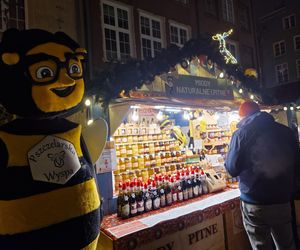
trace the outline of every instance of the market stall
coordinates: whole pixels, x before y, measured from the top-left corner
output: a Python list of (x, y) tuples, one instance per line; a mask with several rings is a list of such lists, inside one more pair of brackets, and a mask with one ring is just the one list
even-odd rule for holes
[(109, 125), (110, 136), (103, 153), (96, 166), (105, 215), (101, 229), (99, 249), (248, 249), (249, 244), (242, 226), (239, 204), (239, 195), (236, 179), (228, 175), (224, 167), (224, 161), (232, 134), (236, 128), (237, 118), (237, 110), (241, 102), (246, 99), (259, 100), (253, 91), (257, 87), (255, 83), (256, 71), (252, 69), (242, 70), (233, 56), (224, 46), (224, 37), (229, 35), (225, 32), (212, 37), (220, 43), (220, 55), (210, 38), (189, 41), (181, 48), (170, 47), (154, 58), (149, 58), (139, 62), (130, 62), (124, 65), (117, 65), (112, 69), (115, 73), (104, 73), (101, 82), (102, 100), (108, 111), (107, 118)]
[[(102, 233), (100, 242), (103, 249), (225, 249), (242, 249), (247, 249), (249, 244), (242, 226), (239, 204), (239, 193), (236, 180), (227, 174), (224, 167), (224, 161), (232, 133), (234, 132), (238, 120), (237, 109), (242, 100), (241, 95), (233, 91), (231, 80), (213, 77), (203, 77), (179, 74), (175, 75), (169, 74), (158, 79), (146, 88), (131, 92), (129, 98), (123, 98), (111, 103), (109, 108), (110, 126), (110, 140), (107, 144), (107, 151), (97, 165), (98, 172), (111, 172), (111, 186), (112, 196), (108, 214), (104, 219), (101, 229)], [(106, 161), (107, 169), (102, 168)]]

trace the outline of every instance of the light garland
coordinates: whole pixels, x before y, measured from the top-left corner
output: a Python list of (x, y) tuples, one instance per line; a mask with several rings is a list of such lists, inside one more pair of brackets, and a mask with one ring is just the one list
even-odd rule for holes
[(226, 64), (230, 63), (231, 64), (237, 64), (237, 60), (231, 53), (228, 49), (227, 50), (225, 38), (227, 38), (233, 31), (233, 29), (231, 29), (227, 32), (223, 32), (223, 34), (218, 33), (211, 38), (214, 40), (218, 40), (219, 42), (219, 48), (220, 52), (224, 57)]

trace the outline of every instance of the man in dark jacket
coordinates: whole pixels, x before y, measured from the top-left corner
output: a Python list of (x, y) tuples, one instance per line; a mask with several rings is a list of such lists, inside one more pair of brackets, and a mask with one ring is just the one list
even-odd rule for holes
[(244, 226), (253, 249), (272, 249), (273, 242), (276, 246), (276, 249), (296, 249), (291, 224), (291, 207), (290, 202), (294, 194), (299, 169), (299, 149), (295, 134), (290, 128), (276, 122), (272, 116), (265, 112), (261, 112), (258, 105), (255, 102), (247, 101), (240, 106), (239, 113), (242, 119), (237, 125), (238, 130), (233, 134), (225, 163), (225, 167), (232, 177), (239, 177), (239, 182), (241, 205)]

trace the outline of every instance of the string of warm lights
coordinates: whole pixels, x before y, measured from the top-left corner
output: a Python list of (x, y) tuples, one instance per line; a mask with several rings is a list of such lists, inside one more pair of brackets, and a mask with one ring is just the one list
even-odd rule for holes
[(221, 34), (219, 33), (213, 36), (212, 37), (213, 40), (218, 40), (219, 42), (219, 48), (220, 52), (224, 57), (226, 64), (230, 63), (233, 64), (237, 64), (237, 60), (231, 53), (227, 48), (226, 43), (225, 37), (226, 38), (232, 34), (233, 30), (234, 29), (230, 29), (228, 32), (224, 32)]

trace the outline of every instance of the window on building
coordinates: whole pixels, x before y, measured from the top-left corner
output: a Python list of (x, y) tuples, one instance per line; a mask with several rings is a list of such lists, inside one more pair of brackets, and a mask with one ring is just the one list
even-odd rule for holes
[(105, 45), (105, 56), (108, 61), (114, 60), (118, 60), (125, 61), (132, 56), (131, 45), (130, 14), (129, 9), (109, 2), (103, 2), (102, 6), (103, 8), (103, 22)]
[(273, 52), (275, 57), (277, 57), (285, 54), (286, 52), (286, 48), (285, 41), (280, 41), (273, 44)]
[(216, 0), (205, 0), (205, 11), (210, 14), (214, 16), (217, 16), (217, 7)]
[(12, 0), (8, 1), (4, 0), (0, 0), (0, 9), (1, 7), (0, 16), (0, 31), (4, 31), (9, 28), (25, 29), (25, 17), (24, 4), (24, 0)]
[(227, 48), (234, 57), (238, 60), (239, 55), (238, 54), (238, 47), (236, 42), (231, 41), (227, 40), (226, 42), (226, 46)]
[(240, 24), (241, 30), (244, 31), (249, 32), (250, 30), (249, 14), (249, 10), (248, 7), (242, 5), (240, 8), (239, 14)]
[(282, 63), (284, 64), (279, 64), (275, 66), (276, 77), (277, 83), (281, 83), (288, 82), (289, 78), (288, 65), (287, 63)]
[(176, 24), (172, 22), (171, 24), (170, 22), (170, 43), (175, 44), (180, 47), (182, 47), (183, 46), (185, 42), (189, 40), (188, 29), (186, 26), (182, 25)]
[(296, 50), (300, 50), (300, 35), (296, 35), (298, 36), (294, 36), (294, 49)]
[(297, 74), (298, 78), (300, 78), (300, 59), (298, 59), (296, 60), (296, 64)]
[(159, 18), (150, 16), (145, 14), (140, 14), (140, 32), (141, 36), (142, 54), (144, 58), (147, 57), (154, 57), (159, 51), (160, 53), (162, 46), (163, 48), (162, 32), (162, 28), (161, 21)]
[(290, 29), (296, 26), (296, 16), (294, 15), (290, 15), (283, 18), (283, 28), (286, 29)]
[(222, 0), (222, 7), (223, 19), (228, 22), (233, 23), (234, 23), (234, 11), (233, 0)]

